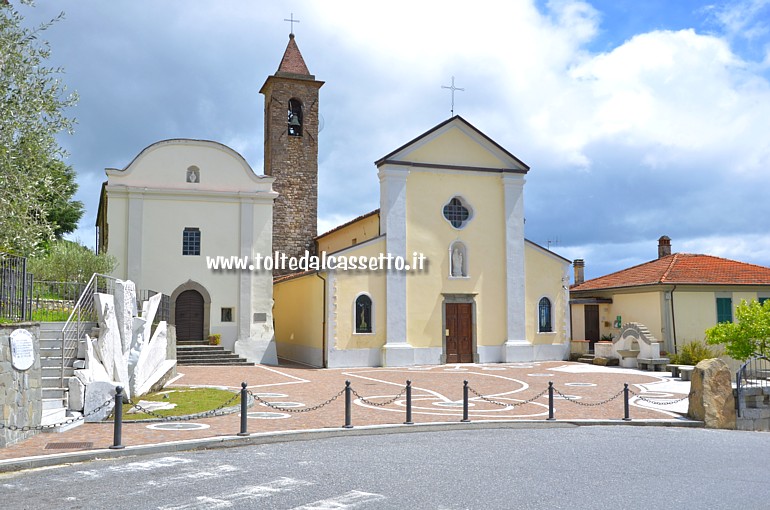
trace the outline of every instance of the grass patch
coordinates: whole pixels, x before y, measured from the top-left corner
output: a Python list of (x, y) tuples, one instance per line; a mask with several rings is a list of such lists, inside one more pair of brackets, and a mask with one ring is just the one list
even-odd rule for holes
[[(140, 400), (156, 402), (172, 403), (177, 405), (173, 409), (152, 411), (156, 414), (163, 416), (182, 416), (200, 413), (216, 409), (234, 397), (236, 392), (213, 388), (169, 387), (159, 392), (143, 395), (137, 399), (131, 398), (135, 403)], [(136, 420), (156, 418), (155, 416), (140, 412), (128, 414), (128, 410), (133, 406), (123, 404), (123, 420)], [(236, 398), (227, 406), (233, 406), (240, 404), (240, 399)]]
[(56, 310), (36, 309), (31, 312), (31, 320), (38, 322), (64, 322), (68, 320), (73, 310)]

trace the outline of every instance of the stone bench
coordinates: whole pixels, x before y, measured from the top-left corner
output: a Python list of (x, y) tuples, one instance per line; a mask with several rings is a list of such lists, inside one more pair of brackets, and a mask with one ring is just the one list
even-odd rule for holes
[(664, 366), (668, 365), (670, 362), (670, 358), (645, 358), (637, 357), (637, 365), (639, 369), (645, 369), (649, 371), (656, 371), (660, 368), (661, 372)]
[(680, 368), (683, 367), (688, 367), (692, 365), (667, 364), (669, 365), (666, 365), (666, 370), (671, 372), (672, 377), (676, 378), (680, 377)]
[(691, 381), (691, 377), (692, 373), (693, 372), (695, 367), (693, 366), (681, 366), (679, 367), (679, 371), (680, 379), (683, 381)]

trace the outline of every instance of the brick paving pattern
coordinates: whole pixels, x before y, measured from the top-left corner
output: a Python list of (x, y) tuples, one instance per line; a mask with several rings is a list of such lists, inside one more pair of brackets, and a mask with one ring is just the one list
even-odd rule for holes
[[(271, 403), (299, 403), (301, 409), (323, 403), (341, 391), (347, 379), (358, 395), (373, 403), (390, 401), (403, 390), (408, 378), (412, 383), (413, 419), (415, 423), (459, 421), (462, 417), (463, 380), (468, 380), (471, 389), (495, 402), (514, 405), (535, 397), (548, 388), (549, 381), (564, 395), (579, 397), (578, 402), (592, 404), (607, 400), (621, 392), (625, 382), (638, 395), (649, 391), (651, 400), (664, 402), (683, 398), (689, 386), (677, 393), (656, 391), (655, 386), (671, 380), (666, 373), (651, 373), (615, 368), (601, 368), (566, 362), (538, 362), (479, 365), (447, 365), (399, 368), (312, 369), (294, 366), (273, 367), (182, 366), (177, 369), (180, 375), (171, 386), (223, 386), (237, 391), (245, 381), (250, 391)], [(41, 433), (29, 439), (0, 450), (0, 460), (109, 447), (113, 441), (113, 423), (86, 423), (63, 433)], [(340, 428), (344, 423), (344, 395), (340, 395), (336, 400), (320, 409), (302, 413), (290, 413), (272, 409), (257, 401), (248, 413), (280, 413), (278, 419), (248, 418), (249, 433), (330, 428)], [(157, 430), (148, 428), (149, 423), (124, 422), (122, 444), (128, 446), (152, 444), (191, 439), (233, 436), (240, 431), (240, 413), (185, 422), (205, 424), (209, 427), (198, 430)], [(469, 418), (473, 421), (496, 420), (545, 420), (548, 416), (548, 393), (526, 404), (506, 408), (480, 399), (471, 391), (469, 403)], [(591, 419), (620, 421), (623, 417), (623, 394), (602, 405), (580, 405), (563, 399), (556, 392), (555, 417), (562, 420)], [(364, 403), (354, 395), (352, 425), (402, 424), (405, 419), (405, 395), (385, 406), (380, 407)], [(632, 400), (631, 419), (674, 419), (683, 417), (667, 407), (653, 409), (637, 406)], [(82, 448), (82, 443), (91, 443), (91, 448)]]

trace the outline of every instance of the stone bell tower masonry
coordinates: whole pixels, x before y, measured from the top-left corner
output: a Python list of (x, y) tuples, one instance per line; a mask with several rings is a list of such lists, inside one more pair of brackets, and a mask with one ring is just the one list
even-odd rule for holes
[[(317, 233), (319, 90), (324, 82), (315, 80), (315, 76), (311, 75), (298, 48), (292, 33), (280, 64), (275, 74), (268, 77), (259, 92), (265, 96), (264, 121), (264, 174), (275, 177), (274, 190), (279, 194), (275, 201), (273, 211), (273, 250), (284, 253), (288, 256), (301, 256), (305, 250), (314, 251), (313, 240)], [(290, 271), (273, 270), (274, 275), (283, 274)]]

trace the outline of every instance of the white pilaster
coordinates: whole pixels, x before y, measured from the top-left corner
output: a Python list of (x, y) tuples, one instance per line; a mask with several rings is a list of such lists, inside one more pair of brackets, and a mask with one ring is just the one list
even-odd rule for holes
[(525, 283), (524, 220), (523, 188), (525, 181), (524, 176), (519, 174), (502, 174), (504, 194), (505, 218), (506, 285), (506, 332), (507, 336), (504, 348), (504, 361), (519, 361), (532, 349), (526, 338), (526, 329), (525, 325), (526, 317)]
[[(127, 232), (126, 275), (126, 279), (134, 282), (138, 287), (143, 288), (146, 284), (142, 278), (142, 232), (144, 227), (143, 222), (143, 205), (144, 195), (140, 192), (129, 192), (128, 199)], [(175, 233), (180, 236), (180, 242), (179, 249), (181, 254), (181, 232)]]
[[(406, 258), (406, 221), (407, 191), (406, 187), (409, 169), (404, 167), (385, 165), (379, 171), (381, 193), (380, 198), (380, 212), (381, 232), (386, 234), (386, 249), (389, 254)], [(405, 272), (392, 270), (386, 272), (386, 343), (383, 348), (382, 366), (402, 366), (414, 364), (414, 350), (407, 342), (407, 303), (406, 276)]]

